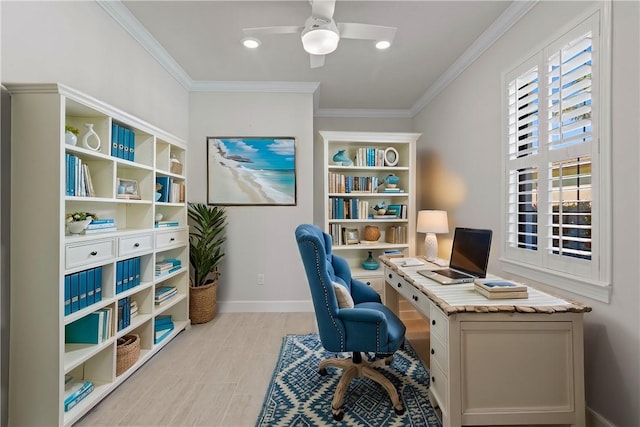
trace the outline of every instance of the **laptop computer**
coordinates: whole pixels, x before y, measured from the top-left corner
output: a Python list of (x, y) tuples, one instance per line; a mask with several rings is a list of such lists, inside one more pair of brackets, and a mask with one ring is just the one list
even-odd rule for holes
[(482, 278), (486, 277), (486, 271), (489, 257), (492, 234), (492, 230), (481, 229), (463, 228), (459, 227), (455, 229), (453, 243), (452, 251), (448, 268), (431, 270), (419, 270), (418, 273), (430, 279), (446, 285), (451, 284), (466, 283), (473, 282), (475, 278)]

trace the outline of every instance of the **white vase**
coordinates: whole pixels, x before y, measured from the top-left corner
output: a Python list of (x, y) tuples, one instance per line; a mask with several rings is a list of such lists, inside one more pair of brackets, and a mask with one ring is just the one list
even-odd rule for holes
[(101, 146), (101, 142), (99, 137), (93, 128), (93, 124), (88, 123), (84, 126), (88, 129), (83, 135), (82, 139), (82, 143), (85, 148), (90, 149), (94, 151), (99, 151)]
[(70, 132), (66, 132), (65, 135), (65, 142), (66, 144), (75, 146), (77, 143), (77, 136), (74, 134)]

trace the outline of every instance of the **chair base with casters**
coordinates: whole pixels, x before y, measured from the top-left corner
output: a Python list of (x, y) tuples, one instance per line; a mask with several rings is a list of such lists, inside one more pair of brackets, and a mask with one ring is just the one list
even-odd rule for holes
[(354, 352), (352, 358), (330, 358), (321, 361), (319, 365), (319, 373), (323, 376), (327, 375), (327, 367), (335, 367), (343, 370), (341, 378), (336, 388), (332, 402), (332, 411), (334, 420), (341, 421), (343, 417), (342, 407), (345, 395), (351, 381), (355, 378), (369, 378), (382, 386), (388, 394), (391, 400), (394, 410), (397, 415), (402, 415), (405, 411), (397, 392), (391, 381), (375, 368), (386, 365), (389, 366), (394, 356), (390, 356), (372, 361), (363, 360), (361, 352)]
[[(296, 229), (296, 239), (307, 277), (317, 322), (320, 340), (324, 349), (330, 352), (352, 354), (352, 358), (331, 358), (320, 362), (319, 371), (322, 376), (327, 374), (326, 368), (332, 366), (344, 370), (332, 398), (332, 412), (335, 420), (341, 420), (343, 416), (342, 409), (346, 392), (352, 380), (361, 377), (369, 378), (384, 388), (391, 400), (395, 412), (400, 415), (405, 412), (397, 391), (389, 379), (376, 369), (391, 362), (391, 357), (404, 343), (406, 328), (396, 314), (383, 304), (377, 292), (361, 281), (352, 278), (349, 265), (345, 259), (332, 253), (332, 237), (313, 224), (301, 224)], [(375, 360), (363, 360), (362, 353), (377, 355)]]

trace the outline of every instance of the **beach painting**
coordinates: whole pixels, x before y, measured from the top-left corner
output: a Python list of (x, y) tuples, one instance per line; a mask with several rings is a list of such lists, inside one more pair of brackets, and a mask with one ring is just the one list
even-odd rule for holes
[(207, 137), (207, 182), (208, 204), (215, 205), (279, 205), (292, 206), (296, 205), (296, 181), (295, 138), (291, 137)]

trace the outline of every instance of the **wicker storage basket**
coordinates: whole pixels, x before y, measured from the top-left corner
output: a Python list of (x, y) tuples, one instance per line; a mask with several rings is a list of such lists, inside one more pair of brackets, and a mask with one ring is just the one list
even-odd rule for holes
[(118, 339), (117, 344), (116, 367), (116, 376), (120, 375), (128, 369), (138, 360), (140, 353), (140, 337), (136, 334), (129, 334)]
[(217, 280), (208, 285), (197, 287), (190, 286), (189, 299), (189, 312), (191, 323), (196, 324), (207, 323), (215, 317), (217, 306), (216, 294)]

